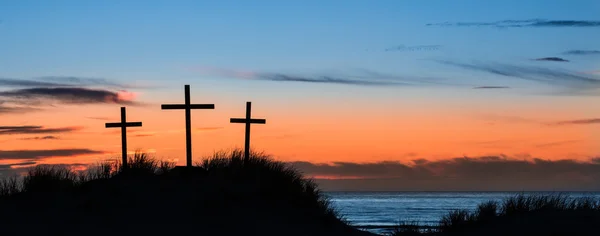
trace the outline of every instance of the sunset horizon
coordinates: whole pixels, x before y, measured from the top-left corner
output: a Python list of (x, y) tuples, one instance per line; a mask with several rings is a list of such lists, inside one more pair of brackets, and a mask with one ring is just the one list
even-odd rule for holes
[[(272, 1), (265, 5), (235, 2), (236, 8), (228, 8), (228, 3), (183, 1), (180, 5), (103, 2), (80, 4), (71, 1), (31, 4), (25, 1), (0, 4), (0, 88), (0, 113), (3, 117), (0, 129), (0, 178), (23, 173), (30, 167), (41, 164), (60, 164), (82, 170), (87, 165), (121, 157), (120, 129), (105, 129), (105, 122), (120, 122), (119, 107), (127, 107), (127, 121), (143, 122), (143, 126), (127, 129), (127, 153), (145, 152), (158, 159), (172, 161), (181, 166), (186, 164), (185, 125), (184, 111), (161, 111), (161, 104), (183, 104), (185, 84), (191, 86), (191, 103), (216, 105), (214, 110), (191, 110), (193, 161), (198, 162), (218, 151), (244, 147), (244, 125), (230, 124), (230, 118), (244, 117), (246, 102), (252, 102), (252, 116), (267, 119), (266, 125), (252, 125), (252, 150), (265, 152), (276, 160), (294, 164), (308, 176), (322, 181), (329, 190), (430, 190), (461, 180), (461, 184), (451, 185), (454, 190), (518, 190), (557, 189), (599, 191), (600, 173), (600, 103), (595, 101), (600, 93), (600, 46), (594, 38), (600, 37), (600, 20), (595, 14), (600, 5), (591, 0), (579, 4), (530, 2), (515, 9), (516, 1), (456, 3), (437, 2), (435, 8), (427, 8), (427, 3), (386, 1), (371, 5), (366, 3), (320, 4), (316, 1), (299, 4)], [(511, 187), (509, 178), (488, 185), (467, 181), (476, 178), (490, 180), (499, 175), (508, 176), (513, 168), (520, 168), (524, 182)], [(416, 178), (425, 181), (413, 187), (398, 179)], [(372, 184), (381, 187), (373, 189), (370, 182), (383, 182), (393, 178), (392, 184)]]

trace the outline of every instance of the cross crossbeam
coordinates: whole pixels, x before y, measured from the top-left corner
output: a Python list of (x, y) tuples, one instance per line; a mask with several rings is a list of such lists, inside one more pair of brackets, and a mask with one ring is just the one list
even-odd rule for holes
[(266, 120), (264, 119), (256, 119), (238, 118), (231, 118), (230, 121), (230, 123), (242, 123), (259, 124), (266, 124)]
[(214, 104), (190, 104), (189, 106), (184, 104), (163, 104), (162, 106), (161, 104), (161, 109), (165, 110), (176, 109), (214, 109)]
[(266, 119), (255, 119), (251, 118), (251, 102), (246, 102), (246, 117), (244, 118), (232, 118), (230, 119), (230, 123), (244, 123), (245, 125), (245, 144), (244, 159), (245, 161), (249, 160), (250, 154), (250, 128), (251, 124), (266, 124)]
[(166, 110), (181, 109), (185, 110), (186, 128), (186, 163), (188, 167), (192, 167), (192, 156), (191, 133), (191, 109), (213, 109), (215, 108), (214, 104), (191, 104), (190, 100), (190, 85), (184, 85), (185, 99), (185, 104), (162, 104), (161, 107), (162, 110)]
[(122, 158), (123, 168), (124, 170), (128, 169), (127, 156), (127, 134), (126, 136), (127, 130), (126, 132), (127, 127), (140, 127), (142, 126), (142, 122), (127, 122), (126, 119), (126, 110), (125, 106), (120, 108), (121, 116), (121, 122), (115, 123), (107, 123), (105, 124), (105, 128), (121, 128), (122, 144)]

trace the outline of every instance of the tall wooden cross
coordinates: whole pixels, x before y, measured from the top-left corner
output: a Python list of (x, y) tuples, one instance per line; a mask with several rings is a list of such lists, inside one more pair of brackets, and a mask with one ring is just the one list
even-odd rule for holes
[(250, 125), (253, 124), (266, 124), (266, 119), (252, 119), (251, 116), (251, 102), (246, 102), (246, 117), (244, 118), (232, 118), (230, 119), (230, 123), (245, 123), (245, 150), (244, 155), (245, 153), (244, 159), (246, 162), (249, 158), (250, 154), (249, 155), (250, 149)]
[(186, 161), (188, 167), (192, 167), (192, 162), (191, 127), (191, 109), (214, 109), (214, 104), (190, 104), (190, 88), (189, 84), (184, 86), (185, 92), (185, 104), (162, 104), (160, 108), (164, 110), (173, 109), (185, 109), (186, 129)]
[(126, 128), (129, 127), (140, 127), (142, 126), (142, 122), (126, 122), (126, 110), (125, 106), (120, 108), (121, 116), (121, 122), (117, 123), (107, 123), (105, 124), (105, 128), (121, 128), (122, 144), (122, 158), (123, 168), (124, 170), (128, 169), (127, 158), (127, 141)]

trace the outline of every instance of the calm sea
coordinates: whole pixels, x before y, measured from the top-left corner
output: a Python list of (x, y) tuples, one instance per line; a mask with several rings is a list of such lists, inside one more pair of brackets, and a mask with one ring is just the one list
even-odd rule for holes
[[(438, 222), (441, 216), (452, 210), (459, 209), (473, 210), (480, 203), (492, 200), (499, 201), (507, 197), (516, 195), (519, 192), (328, 192), (327, 194), (333, 205), (343, 217), (353, 225), (358, 226), (392, 226), (402, 222), (417, 222), (422, 225), (433, 225)], [(565, 192), (563, 194), (573, 197), (591, 196), (596, 197), (600, 197), (600, 192)], [(379, 233), (385, 231), (379, 229), (372, 229), (368, 231)], [(523, 194), (539, 194), (545, 192), (526, 192)], [(550, 191), (545, 193), (553, 194)]]

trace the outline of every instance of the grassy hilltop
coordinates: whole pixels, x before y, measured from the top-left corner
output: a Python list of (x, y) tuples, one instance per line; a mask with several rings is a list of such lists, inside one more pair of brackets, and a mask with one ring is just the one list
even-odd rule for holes
[(216, 235), (372, 235), (349, 226), (337, 216), (314, 182), (303, 177), (299, 172), (283, 163), (275, 161), (262, 154), (254, 153), (249, 162), (243, 162), (243, 151), (220, 152), (191, 169), (157, 161), (141, 154), (131, 157), (129, 162), (130, 170), (123, 172), (119, 163), (98, 165), (83, 173), (76, 173), (64, 168), (52, 167), (38, 167), (31, 169), (21, 184), (15, 179), (4, 181), (0, 187), (0, 230), (3, 235)]

